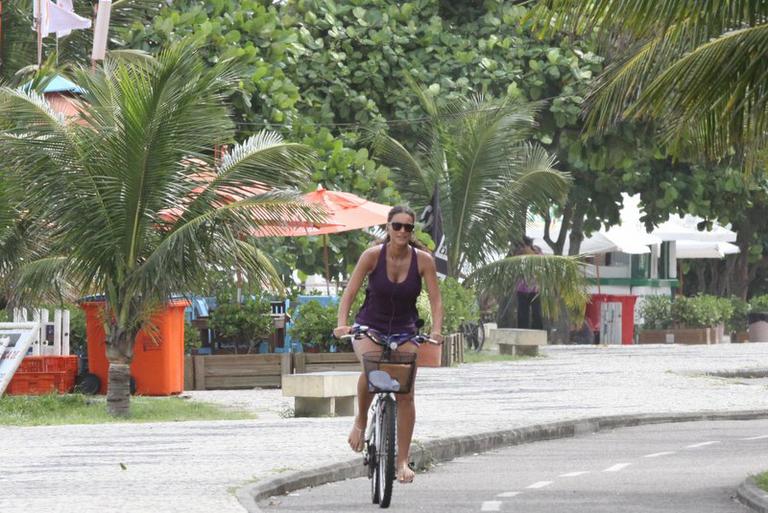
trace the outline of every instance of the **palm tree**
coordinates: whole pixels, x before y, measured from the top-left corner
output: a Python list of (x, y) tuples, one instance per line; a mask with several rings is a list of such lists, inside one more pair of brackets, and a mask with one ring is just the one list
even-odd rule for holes
[[(95, 293), (104, 294), (106, 307), (104, 318), (109, 366), (108, 409), (114, 415), (129, 414), (129, 369), (136, 335), (172, 295), (202, 284), (211, 267), (244, 269), (252, 279), (278, 286), (279, 280), (268, 258), (243, 237), (263, 224), (281, 224), (283, 219), (319, 221), (316, 210), (301, 201), (295, 189), (278, 189), (253, 196), (253, 188), (296, 186), (308, 179), (312, 151), (304, 146), (284, 142), (279, 136), (264, 131), (235, 146), (219, 163), (209, 152), (213, 144), (231, 142), (235, 130), (224, 101), (240, 77), (230, 61), (209, 68), (198, 59), (199, 43), (188, 38), (161, 52), (157, 59), (108, 60), (94, 73), (82, 68), (76, 74), (79, 85), (85, 90), (79, 118), (74, 123), (61, 118), (37, 93), (0, 87), (0, 126), (10, 127), (0, 132), (0, 157), (5, 164), (19, 209), (34, 226), (32, 251), (12, 269), (12, 299), (19, 301), (65, 290), (76, 296)], [(210, 176), (207, 181), (201, 181), (201, 169)]]
[(566, 195), (570, 176), (554, 169), (554, 159), (541, 147), (528, 142), (534, 124), (535, 106), (511, 99), (487, 100), (479, 95), (440, 107), (426, 88), (412, 84), (429, 118), (418, 124), (414, 152), (388, 135), (379, 135), (374, 140), (374, 154), (392, 169), (406, 197), (416, 206), (426, 205), (435, 188), (439, 191), (448, 256), (448, 274), (453, 277), (470, 276), (485, 285), (509, 293), (521, 278), (538, 282), (546, 311), (555, 312), (560, 297), (568, 300), (568, 305), (577, 311), (583, 305), (585, 296), (578, 260), (568, 257), (511, 256), (512, 245), (521, 239), (527, 209), (532, 205), (546, 205)]
[(598, 81), (590, 100), (587, 116), (590, 129), (598, 132), (623, 119), (651, 119), (659, 122), (664, 140), (676, 154), (684, 156), (703, 156), (718, 160), (734, 153), (744, 157), (746, 166), (753, 167), (764, 156), (767, 142), (768, 107), (765, 77), (768, 73), (768, 2), (698, 2), (691, 0), (636, 1), (632, 0), (541, 0), (536, 16), (552, 29), (568, 28), (578, 34), (591, 34), (598, 28), (606, 50), (616, 55), (617, 60)]

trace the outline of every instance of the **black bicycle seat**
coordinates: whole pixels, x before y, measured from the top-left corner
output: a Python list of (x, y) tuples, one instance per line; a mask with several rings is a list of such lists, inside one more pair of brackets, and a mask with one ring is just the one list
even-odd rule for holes
[(378, 391), (385, 392), (397, 392), (400, 388), (400, 383), (391, 377), (387, 372), (379, 370), (373, 370), (368, 375), (369, 386)]

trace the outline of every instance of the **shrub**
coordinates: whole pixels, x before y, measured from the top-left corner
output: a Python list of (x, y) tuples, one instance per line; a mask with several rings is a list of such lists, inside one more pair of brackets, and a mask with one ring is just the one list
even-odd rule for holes
[(299, 306), (296, 312), (289, 332), (291, 337), (305, 344), (313, 344), (327, 351), (334, 344), (341, 349), (348, 349), (352, 346), (347, 339), (340, 341), (334, 338), (332, 334), (337, 322), (337, 304), (332, 304), (324, 306), (316, 300), (312, 300)]
[[(479, 320), (479, 309), (475, 290), (465, 287), (453, 278), (449, 277), (439, 282), (443, 307), (443, 333), (447, 334), (459, 332), (459, 326), (463, 320), (474, 321)], [(425, 322), (424, 331), (428, 333), (431, 329), (432, 321), (428, 294), (425, 289), (418, 299), (417, 306), (420, 316)]]
[(733, 315), (734, 309), (729, 299), (706, 295), (701, 295), (693, 297), (677, 297), (672, 304), (671, 309), (672, 318), (675, 325), (680, 327), (699, 328), (711, 327), (728, 321)]
[(761, 313), (768, 312), (768, 295), (763, 295), (752, 297), (749, 301), (749, 313)]
[(646, 329), (666, 329), (672, 326), (672, 316), (671, 312), (672, 300), (670, 296), (649, 296), (643, 298), (639, 309), (639, 313), (643, 320), (643, 327)]
[(271, 309), (269, 301), (262, 298), (251, 298), (241, 304), (233, 303), (221, 303), (211, 313), (209, 323), (210, 327), (219, 339), (223, 341), (236, 343), (257, 342), (269, 336), (273, 329), (274, 324), (270, 315)]
[(200, 335), (200, 331), (196, 328), (189, 322), (185, 321), (184, 334), (184, 346), (186, 354), (191, 354), (193, 350), (197, 349), (202, 345), (202, 340)]
[(735, 332), (744, 331), (747, 327), (747, 315), (749, 312), (750, 304), (740, 298), (734, 296), (729, 299), (732, 309), (732, 314), (727, 321), (727, 330), (730, 332)]
[(87, 351), (86, 325), (85, 314), (83, 310), (77, 306), (72, 305), (69, 309), (70, 313), (70, 353), (73, 354), (85, 355)]

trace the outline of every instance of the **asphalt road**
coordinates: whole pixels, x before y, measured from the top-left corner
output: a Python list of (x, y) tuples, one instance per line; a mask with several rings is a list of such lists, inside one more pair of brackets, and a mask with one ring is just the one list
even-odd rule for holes
[[(659, 513), (746, 513), (752, 511), (734, 500), (735, 490), (746, 476), (768, 469), (768, 420), (683, 423), (645, 426), (585, 435), (574, 438), (534, 443), (457, 459), (418, 474), (414, 484), (395, 486), (390, 512), (449, 512), (512, 511), (530, 513)], [(368, 479), (355, 479), (300, 491), (263, 501), (260, 506), (264, 512), (302, 512), (323, 513), (370, 512), (379, 509), (370, 503)]]

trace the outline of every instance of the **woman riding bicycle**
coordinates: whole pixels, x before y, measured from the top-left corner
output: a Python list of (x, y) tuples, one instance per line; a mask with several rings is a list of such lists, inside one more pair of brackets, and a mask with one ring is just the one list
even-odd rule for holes
[[(416, 216), (414, 211), (404, 206), (395, 206), (388, 214), (387, 235), (382, 243), (368, 249), (360, 256), (339, 304), (337, 327), (334, 331), (336, 338), (350, 333), (351, 328), (348, 324), (349, 309), (367, 275), (369, 279), (365, 300), (355, 319), (355, 323), (366, 326), (385, 335), (406, 333), (415, 335), (418, 329), (416, 323), (418, 316), (416, 302), (421, 290), (423, 277), (429, 295), (432, 323), (431, 339), (442, 342), (442, 305), (434, 260), (426, 248), (418, 250), (412, 236)], [(397, 478), (402, 483), (412, 482), (415, 474), (409, 466), (409, 453), (415, 420), (414, 386), (409, 394), (397, 394), (398, 407), (397, 428)], [(368, 391), (366, 375), (362, 372), (358, 382), (358, 411), (348, 441), (353, 450), (358, 452), (363, 449), (368, 410), (373, 395)], [(353, 341), (354, 350), (361, 363), (364, 354), (370, 352), (381, 352), (382, 348), (366, 336)], [(406, 340), (396, 351), (415, 352), (418, 347), (416, 341)]]

